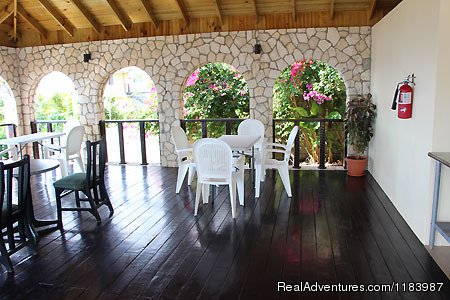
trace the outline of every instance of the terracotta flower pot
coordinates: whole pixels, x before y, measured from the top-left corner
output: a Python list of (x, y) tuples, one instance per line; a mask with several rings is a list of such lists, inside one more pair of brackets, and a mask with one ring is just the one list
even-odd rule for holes
[(347, 171), (349, 176), (364, 176), (368, 161), (368, 158), (365, 156), (358, 157), (349, 156), (346, 158), (347, 166)]

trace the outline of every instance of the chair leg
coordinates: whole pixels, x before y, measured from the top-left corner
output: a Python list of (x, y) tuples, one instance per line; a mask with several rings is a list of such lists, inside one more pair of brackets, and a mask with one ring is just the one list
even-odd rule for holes
[(0, 263), (6, 267), (8, 273), (13, 273), (14, 271), (12, 263), (9, 257), (9, 255), (5, 245), (2, 237), (2, 239), (0, 242)]
[(68, 174), (68, 162), (64, 159), (59, 159), (60, 165), (61, 175), (62, 177), (66, 177)]
[(202, 191), (202, 185), (201, 183), (197, 181), (197, 185), (195, 201), (194, 208), (194, 216), (197, 216), (198, 208)]
[[(64, 190), (62, 189), (55, 188), (55, 192), (57, 209), (57, 216), (58, 228), (61, 230), (63, 230), (62, 216), (62, 212), (61, 195)], [(78, 200), (78, 205), (79, 203), (79, 197), (77, 190), (75, 193)]]
[(80, 202), (80, 198), (79, 191), (74, 191), (75, 197), (76, 205), (79, 209), (81, 207)]
[(97, 208), (96, 204), (92, 196), (92, 194), (90, 190), (84, 190), (83, 192), (87, 197), (90, 204), (91, 208), (89, 211), (93, 214), (97, 221), (97, 223), (101, 223), (101, 219), (99, 214)]
[(257, 167), (256, 165), (255, 176), (255, 196), (257, 199), (260, 195), (260, 189), (261, 181), (263, 181), (262, 176), (262, 165), (258, 165)]
[(202, 184), (202, 194), (203, 204), (207, 204), (209, 202), (210, 192), (210, 185), (208, 184)]
[(83, 172), (84, 174), (85, 170), (82, 159), (81, 153), (78, 153), (78, 155), (75, 159), (82, 173)]
[(33, 251), (33, 255), (36, 255), (37, 253), (37, 240), (30, 223), (29, 224), (28, 219), (25, 224), (25, 235), (28, 239), (31, 245), (32, 251)]
[(191, 164), (189, 165), (188, 180), (188, 185), (190, 186), (191, 184), (196, 171), (195, 166), (196, 165)]
[(104, 183), (101, 183), (99, 186), (100, 192), (100, 196), (102, 200), (102, 203), (106, 204), (110, 211), (110, 213), (109, 217), (111, 217), (114, 213), (114, 209), (110, 200), (105, 186), (104, 187)]
[(179, 193), (181, 188), (181, 186), (183, 182), (187, 172), (189, 168), (190, 167), (186, 164), (180, 164), (178, 168), (178, 173), (176, 187), (176, 193)]
[(288, 197), (292, 197), (290, 182), (289, 175), (289, 171), (287, 167), (288, 166), (284, 167), (278, 168), (278, 171), (282, 180), (284, 186), (286, 190)]
[(237, 175), (236, 182), (237, 180), (237, 187), (239, 202), (241, 206), (244, 206), (244, 195), (245, 191), (244, 182), (244, 170), (242, 169), (243, 170), (239, 170), (239, 172)]
[(230, 196), (231, 206), (231, 210), (232, 218), (235, 219), (236, 205), (236, 182), (237, 181), (233, 180), (232, 181), (229, 185)]

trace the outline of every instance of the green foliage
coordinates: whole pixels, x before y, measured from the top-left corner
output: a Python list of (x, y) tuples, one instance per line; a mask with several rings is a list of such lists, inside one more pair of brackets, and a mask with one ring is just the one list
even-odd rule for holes
[[(333, 68), (323, 62), (315, 60), (303, 60), (296, 63), (282, 71), (274, 86), (273, 104), (274, 110), (274, 118), (283, 119), (316, 118), (341, 119), (345, 112), (345, 106), (346, 96), (344, 83), (338, 72)], [(318, 162), (319, 148), (319, 128), (320, 124), (317, 122), (301, 122), (301, 147), (307, 154), (307, 162), (314, 163)], [(343, 127), (336, 123), (328, 126), (326, 141), (328, 150), (328, 162), (335, 162), (334, 155), (339, 157), (343, 150), (343, 137), (340, 128)], [(284, 123), (276, 125), (276, 130), (281, 142), (285, 141), (293, 125)]]
[[(158, 105), (157, 96), (156, 92), (146, 94), (143, 100), (139, 98), (128, 95), (129, 96), (113, 97), (105, 97), (105, 118), (108, 120), (139, 120), (158, 119), (157, 107)], [(146, 123), (146, 132), (153, 134), (158, 134), (159, 128), (158, 123)]]
[[(248, 117), (249, 107), (249, 93), (247, 84), (241, 74), (233, 67), (224, 63), (209, 63), (199, 68), (191, 74), (187, 80), (183, 95), (185, 106), (183, 113), (184, 119), (200, 119), (223, 118), (244, 118)], [(224, 133), (224, 125), (217, 123), (208, 124), (208, 136), (214, 137), (219, 136)], [(188, 124), (187, 129), (190, 138), (200, 138), (200, 128), (194, 124)], [(234, 124), (232, 130), (238, 125)]]
[(352, 147), (360, 155), (364, 154), (373, 135), (373, 129), (372, 125), (376, 116), (376, 105), (371, 100), (372, 96), (370, 93), (366, 96), (359, 95), (350, 99), (347, 105), (345, 124), (346, 132), (348, 133), (349, 143)]
[(56, 93), (51, 97), (46, 99), (40, 94), (38, 94), (36, 104), (36, 120), (64, 120), (73, 119), (77, 117), (77, 115), (73, 108), (73, 99), (71, 94), (65, 93)]

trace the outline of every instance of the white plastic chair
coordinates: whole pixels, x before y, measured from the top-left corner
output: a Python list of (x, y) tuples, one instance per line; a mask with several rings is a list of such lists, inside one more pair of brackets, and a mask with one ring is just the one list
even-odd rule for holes
[[(277, 143), (266, 143), (267, 148), (265, 150), (264, 159), (262, 165), (262, 170), (265, 172), (266, 169), (277, 169), (278, 173), (279, 173), (288, 196), (292, 198), (292, 195), (289, 177), (289, 162), (292, 148), (297, 134), (299, 130), (298, 126), (295, 126), (290, 133), (288, 139), (287, 144), (285, 145)], [(279, 160), (272, 158), (272, 153), (283, 153), (283, 160)], [(260, 182), (257, 182), (257, 189), (259, 189)], [(260, 181), (264, 181), (264, 176), (262, 176)]]
[[(196, 193), (194, 215), (197, 215), (199, 203), (202, 195), (203, 197), (203, 203), (208, 203), (209, 189), (210, 185), (229, 185), (232, 218), (235, 218), (236, 206), (236, 187), (238, 179), (243, 181), (243, 158), (242, 156), (236, 160), (233, 157), (232, 151), (228, 144), (218, 139), (205, 138), (198, 141), (194, 144), (194, 160), (196, 161), (197, 177), (197, 188)], [(243, 195), (243, 188), (242, 190), (242, 197)], [(243, 196), (241, 200), (243, 202)]]
[(85, 130), (83, 126), (76, 126), (71, 129), (67, 135), (66, 139), (66, 143), (64, 147), (61, 147), (61, 153), (57, 152), (56, 151), (54, 155), (50, 155), (51, 148), (45, 145), (44, 146), (44, 157), (46, 158), (55, 159), (59, 160), (60, 164), (62, 178), (68, 175), (68, 167), (69, 161), (75, 160), (78, 164), (82, 172), (86, 171), (85, 170), (82, 159), (81, 150), (83, 139), (85, 135)]
[(179, 126), (172, 126), (171, 133), (173, 142), (175, 146), (176, 151), (178, 158), (177, 160), (178, 164), (178, 172), (176, 188), (176, 193), (179, 193), (183, 182), (187, 172), (189, 171), (188, 180), (188, 185), (191, 185), (192, 180), (195, 173), (195, 163), (193, 162), (192, 155), (193, 148), (189, 143), (186, 134), (183, 129)]
[[(259, 197), (260, 191), (260, 187), (259, 182), (260, 182), (263, 170), (262, 171), (261, 162), (263, 161), (264, 149), (264, 143), (265, 129), (264, 125), (261, 121), (254, 119), (246, 119), (239, 124), (238, 129), (238, 135), (260, 135), (260, 140), (256, 143), (254, 147), (254, 151), (255, 157), (251, 159), (255, 159), (255, 180), (256, 184), (255, 197)], [(246, 155), (251, 155), (251, 152), (245, 152)]]
[(61, 152), (62, 150), (66, 145), (67, 138), (68, 134), (73, 128), (77, 126), (81, 126), (80, 122), (77, 120), (67, 120), (64, 124), (63, 129), (63, 133), (65, 133), (65, 135), (61, 137), (59, 142), (58, 144), (52, 143), (43, 143), (43, 146), (54, 152)]

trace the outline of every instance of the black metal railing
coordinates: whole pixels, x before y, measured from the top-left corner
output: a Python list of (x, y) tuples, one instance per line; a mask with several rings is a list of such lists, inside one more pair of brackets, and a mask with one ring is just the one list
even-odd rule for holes
[[(31, 129), (31, 133), (44, 132), (62, 132), (63, 128), (63, 126), (66, 122), (66, 120), (36, 120), (30, 122)], [(34, 141), (33, 146), (33, 157), (36, 159), (40, 158), (39, 147), (39, 143)], [(51, 139), (51, 143), (53, 143), (53, 139)]]
[[(310, 123), (314, 122), (319, 123), (319, 164), (318, 169), (325, 169), (326, 151), (326, 124), (330, 127), (332, 123), (342, 123), (345, 121), (342, 119), (337, 119), (315, 118), (303, 118), (299, 119), (273, 119), (272, 129), (273, 131), (273, 142), (277, 141), (276, 140), (277, 136), (276, 124), (291, 123), (295, 126), (300, 126), (300, 131), (295, 140), (294, 147), (294, 163), (293, 168), (300, 168), (300, 135), (302, 134), (301, 129), (301, 123)], [(347, 147), (345, 137), (344, 140), (343, 155), (342, 160), (343, 162), (347, 152)], [(344, 134), (344, 130), (342, 130), (342, 134)]]
[(192, 124), (196, 123), (200, 123), (201, 125), (201, 137), (204, 138), (208, 137), (208, 124), (219, 124), (221, 123), (225, 125), (225, 134), (229, 135), (230, 134), (235, 133), (237, 132), (233, 132), (233, 126), (231, 125), (237, 125), (237, 123), (239, 123), (245, 119), (235, 118), (213, 118), (211, 119), (180, 119), (180, 126), (186, 131), (188, 123)]
[(150, 119), (148, 120), (101, 120), (99, 123), (100, 133), (102, 137), (106, 135), (106, 130), (107, 124), (116, 124), (118, 131), (119, 145), (116, 145), (119, 147), (120, 163), (125, 164), (127, 163), (126, 158), (125, 148), (124, 131), (124, 124), (127, 123), (138, 124), (139, 130), (140, 149), (141, 157), (141, 165), (148, 165), (147, 159), (146, 140), (146, 125), (153, 124), (159, 127), (159, 120)]

